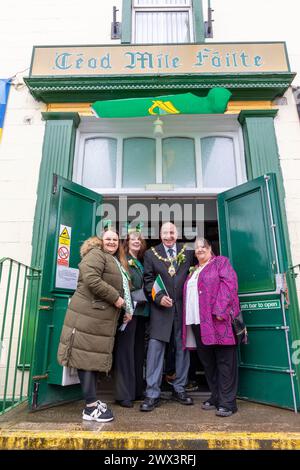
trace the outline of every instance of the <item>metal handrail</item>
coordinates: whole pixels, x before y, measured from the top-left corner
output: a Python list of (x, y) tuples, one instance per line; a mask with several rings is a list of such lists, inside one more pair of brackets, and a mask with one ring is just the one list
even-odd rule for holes
[[(38, 304), (41, 276), (41, 269), (29, 266), (23, 263), (8, 257), (5, 257), (0, 260), (0, 375), (2, 379), (0, 382), (0, 415), (21, 403), (28, 398), (29, 392), (29, 377), (33, 354), (33, 342), (29, 345), (31, 323), (33, 317), (33, 330), (35, 331), (38, 308)], [(26, 379), (28, 382), (28, 386), (24, 393), (24, 385)], [(25, 364), (27, 356), (29, 359), (29, 364)], [(19, 357), (23, 356), (23, 361)]]
[[(292, 276), (296, 278), (300, 273), (300, 263), (298, 264), (297, 264), (293, 266), (289, 266), (289, 270), (292, 272)], [(299, 273), (295, 273), (295, 269), (297, 268), (299, 269)]]
[(8, 260), (18, 264), (19, 265), (29, 268), (33, 270), (41, 273), (43, 271), (40, 268), (36, 267), (30, 267), (27, 265), (12, 258), (8, 257), (5, 257), (0, 259), (0, 265), (1, 265), (6, 261)]

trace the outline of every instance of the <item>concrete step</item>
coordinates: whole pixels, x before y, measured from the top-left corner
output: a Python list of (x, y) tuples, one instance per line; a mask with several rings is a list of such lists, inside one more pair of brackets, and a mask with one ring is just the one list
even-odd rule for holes
[(32, 413), (25, 404), (20, 406), (4, 415), (0, 419), (0, 449), (145, 449), (175, 449), (179, 450), (224, 449), (300, 449), (300, 421), (298, 415), (291, 411), (244, 401), (238, 401), (239, 412), (228, 418), (218, 418), (213, 411), (205, 411), (201, 409), (201, 403), (207, 397), (197, 392), (193, 394), (195, 406), (184, 406), (169, 399), (169, 395), (165, 395), (160, 407), (151, 412), (143, 413), (139, 411), (140, 402), (136, 402), (134, 408), (126, 409), (115, 404), (111, 394), (107, 394), (100, 399), (106, 401), (113, 410), (115, 420), (107, 424), (81, 421), (82, 401), (67, 404)]

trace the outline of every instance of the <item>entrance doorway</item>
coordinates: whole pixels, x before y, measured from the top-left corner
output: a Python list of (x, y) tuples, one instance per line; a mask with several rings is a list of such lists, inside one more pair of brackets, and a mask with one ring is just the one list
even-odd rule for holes
[[(118, 214), (121, 233), (123, 229), (121, 222), (143, 220), (148, 231), (150, 222), (149, 244), (158, 244), (159, 226), (163, 218), (157, 217), (155, 231), (151, 232), (153, 221), (152, 214), (148, 217), (147, 209), (157, 202), (160, 208), (164, 200), (168, 209), (170, 202), (177, 203), (176, 210), (183, 211), (183, 219), (174, 215), (174, 220), (182, 221), (180, 239), (193, 242), (196, 235), (194, 229), (200, 223), (199, 235), (204, 235), (213, 242), (215, 252), (228, 257), (237, 273), (239, 281), (239, 295), (250, 338), (249, 344), (240, 348), (240, 380), (239, 397), (246, 399), (296, 410), (300, 407), (298, 379), (292, 357), (292, 340), (291, 331), (293, 326), (285, 284), (285, 274), (288, 269), (284, 235), (279, 207), (275, 174), (268, 174), (255, 179), (219, 194), (217, 203), (214, 197), (187, 196), (177, 195), (173, 197), (136, 195), (129, 199), (130, 213)], [(81, 397), (80, 386), (64, 382), (63, 371), (57, 362), (56, 354), (61, 331), (69, 300), (74, 291), (73, 282), (79, 259), (79, 249), (83, 241), (99, 231), (96, 227), (99, 214), (98, 208), (103, 198), (98, 193), (60, 177), (56, 177), (50, 200), (50, 222), (48, 230), (41, 296), (42, 311), (38, 315), (35, 339), (35, 353), (32, 371), (32, 387), (31, 408), (35, 409)], [(63, 228), (68, 228), (70, 235), (70, 255), (67, 270), (58, 263), (59, 242)], [(105, 202), (112, 211), (117, 202), (116, 197), (106, 197)], [(172, 221), (172, 212), (164, 219)], [(142, 208), (142, 213), (135, 213), (135, 208)], [(192, 211), (199, 208), (198, 214)], [(77, 216), (84, 213), (84, 218)]]
[(175, 223), (178, 231), (178, 242), (183, 243), (187, 243), (192, 247), (196, 237), (206, 237), (212, 244), (213, 251), (216, 255), (220, 254), (219, 232), (218, 228), (217, 211), (217, 201), (216, 197), (189, 197), (179, 194), (175, 196), (123, 197), (104, 197), (102, 214), (104, 219), (110, 219), (123, 238), (126, 236), (128, 221), (134, 228), (139, 221), (143, 223), (142, 232), (147, 244), (147, 249), (159, 243), (160, 233), (160, 229), (163, 222), (168, 221)]
[[(187, 243), (192, 250), (196, 237), (205, 237), (211, 242), (214, 255), (220, 255), (219, 233), (217, 215), (217, 201), (216, 197), (205, 198), (201, 197), (189, 197), (179, 194), (175, 196), (139, 197), (103, 197), (103, 213), (104, 219), (110, 219), (122, 237), (127, 237), (127, 222), (131, 223), (134, 228), (139, 221), (143, 223), (142, 232), (147, 244), (147, 249), (160, 243), (160, 229), (163, 222), (168, 221), (175, 223), (179, 234), (178, 243)], [(198, 358), (196, 351), (190, 351), (190, 366), (187, 387), (187, 391), (199, 394), (207, 395), (209, 392), (202, 365)], [(172, 383), (174, 376), (174, 353), (171, 343), (166, 349), (163, 381), (161, 386), (162, 396), (167, 398), (173, 388)], [(112, 380), (106, 381), (106, 391), (113, 392), (113, 384), (114, 370), (112, 370)], [(147, 333), (146, 331), (145, 344), (147, 348)]]

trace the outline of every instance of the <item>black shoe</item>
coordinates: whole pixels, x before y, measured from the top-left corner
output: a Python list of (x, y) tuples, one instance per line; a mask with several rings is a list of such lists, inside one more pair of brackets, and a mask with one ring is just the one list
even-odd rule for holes
[(211, 402), (208, 399), (207, 401), (203, 402), (201, 406), (202, 409), (205, 410), (212, 410), (216, 409), (216, 405)]
[(159, 406), (160, 404), (160, 399), (158, 398), (154, 398), (146, 397), (143, 402), (140, 406), (140, 411), (150, 411), (154, 410), (154, 408)]
[(145, 398), (144, 394), (142, 395), (140, 395), (136, 396), (134, 401), (143, 401)]
[(129, 408), (133, 408), (134, 405), (133, 405), (132, 401), (128, 400), (117, 400), (117, 403), (122, 407)]
[(174, 390), (173, 389), (172, 395), (172, 399), (184, 405), (193, 405), (193, 399), (187, 395), (185, 391), (181, 392), (177, 392)]
[(233, 415), (237, 410), (231, 410), (227, 408), (223, 407), (218, 407), (216, 412), (216, 416), (223, 417), (228, 417)]
[(185, 391), (189, 392), (198, 391), (199, 389), (199, 387), (197, 381), (193, 380), (189, 381), (185, 387)]

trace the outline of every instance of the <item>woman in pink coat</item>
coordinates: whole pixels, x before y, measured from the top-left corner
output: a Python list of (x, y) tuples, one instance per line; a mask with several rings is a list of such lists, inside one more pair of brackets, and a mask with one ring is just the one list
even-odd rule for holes
[(237, 276), (228, 259), (223, 256), (215, 256), (212, 251), (210, 243), (205, 238), (198, 238), (195, 244), (195, 254), (199, 263), (191, 271), (184, 285), (183, 304), (183, 348), (196, 349), (203, 366), (211, 394), (210, 398), (202, 404), (202, 409), (207, 410), (216, 409), (216, 415), (223, 417), (230, 416), (237, 411), (236, 399), (238, 379), (237, 348), (235, 338), (233, 333), (231, 319), (239, 314), (239, 305)]

